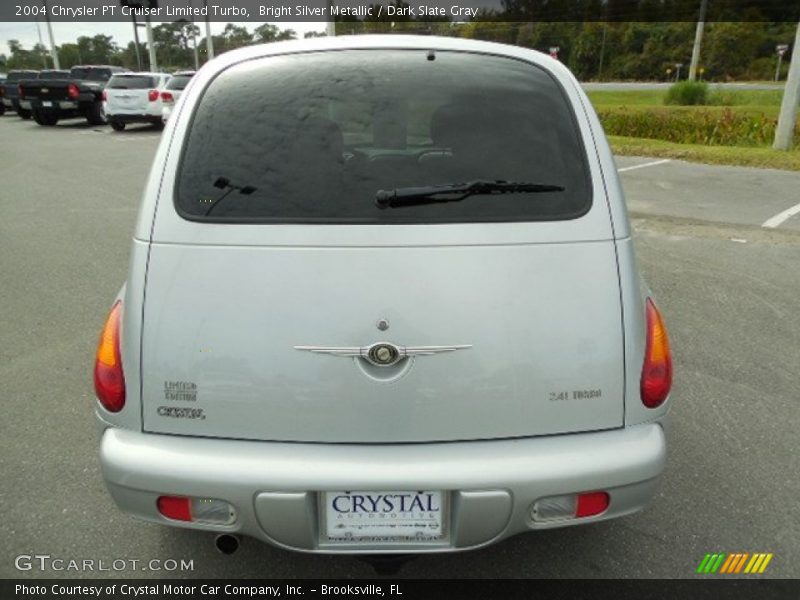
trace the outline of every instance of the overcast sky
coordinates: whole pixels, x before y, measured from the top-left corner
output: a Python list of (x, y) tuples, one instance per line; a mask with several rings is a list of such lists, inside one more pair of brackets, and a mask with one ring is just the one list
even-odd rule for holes
[[(54, 40), (57, 45), (74, 42), (80, 36), (93, 36), (101, 33), (111, 35), (120, 47), (125, 47), (133, 38), (133, 27), (131, 23), (117, 22), (77, 23), (59, 22), (52, 22)], [(25, 49), (31, 49), (39, 40), (36, 21), (29, 22), (0, 22), (0, 54), (9, 54), (8, 41), (14, 39), (20, 41)], [(325, 23), (315, 22), (284, 22), (275, 24), (281, 29), (294, 29), (301, 38), (307, 31), (324, 31)], [(216, 35), (222, 32), (226, 24), (218, 22), (211, 22), (212, 35)], [(263, 23), (253, 22), (241, 22), (234, 24), (245, 26), (251, 32)], [(43, 43), (48, 46), (46, 23), (39, 23)], [(140, 30), (140, 41), (145, 42), (144, 30)], [(205, 33), (204, 23), (198, 23), (203, 36)]]

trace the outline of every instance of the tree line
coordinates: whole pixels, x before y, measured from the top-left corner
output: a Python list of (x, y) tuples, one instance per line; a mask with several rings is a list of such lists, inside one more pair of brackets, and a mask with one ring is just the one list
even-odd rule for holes
[[(557, 56), (582, 80), (667, 80), (676, 78), (681, 64), (683, 77), (688, 70), (696, 24), (690, 21), (649, 22), (594, 21), (586, 22), (566, 21), (544, 22), (494, 20), (498, 15), (484, 14), (478, 20), (462, 23), (406, 20), (384, 21), (340, 21), (336, 23), (337, 35), (369, 33), (412, 33), (453, 36), (512, 44), (548, 52), (557, 47)], [(714, 81), (739, 80), (768, 80), (774, 77), (777, 61), (776, 46), (792, 43), (796, 23), (753, 21), (710, 22), (706, 25), (701, 58), (702, 78)], [(152, 29), (159, 67), (167, 70), (194, 67), (195, 47), (200, 64), (206, 61), (206, 44), (197, 25), (188, 22), (162, 23)], [(111, 36), (100, 34), (91, 37), (82, 35), (76, 41), (57, 46), (62, 69), (79, 64), (112, 64), (137, 69), (136, 43), (119, 46)], [(228, 23), (221, 34), (212, 36), (216, 54), (253, 44), (295, 39), (298, 35), (292, 30), (265, 23), (250, 31), (247, 27)], [(9, 40), (9, 55), (0, 54), (0, 71), (50, 66), (47, 49), (39, 44), (28, 50), (15, 40)], [(140, 55), (147, 69), (147, 46), (141, 42)], [(783, 62), (784, 77), (788, 64), (789, 50)], [(325, 34), (310, 32), (306, 37)]]

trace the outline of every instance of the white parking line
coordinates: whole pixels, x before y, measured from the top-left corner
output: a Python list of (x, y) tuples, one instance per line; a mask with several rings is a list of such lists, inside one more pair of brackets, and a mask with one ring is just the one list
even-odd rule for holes
[(799, 203), (779, 213), (764, 222), (761, 226), (765, 228), (776, 228), (791, 217), (800, 213), (800, 203)]
[(664, 159), (641, 164), (631, 166), (618, 169), (618, 172), (623, 172), (643, 168), (654, 166), (667, 163), (671, 161), (671, 159)]

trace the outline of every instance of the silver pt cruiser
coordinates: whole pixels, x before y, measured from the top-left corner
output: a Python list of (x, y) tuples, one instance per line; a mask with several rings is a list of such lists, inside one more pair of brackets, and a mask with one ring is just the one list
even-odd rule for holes
[(455, 551), (480, 547), (522, 532), (595, 522), (637, 512), (650, 501), (665, 465), (665, 432), (672, 367), (666, 328), (638, 272), (621, 185), (601, 125), (577, 81), (562, 64), (538, 52), (504, 45), (435, 37), (353, 36), (269, 44), (227, 53), (202, 68), (179, 99), (162, 139), (143, 198), (132, 246), (129, 274), (102, 330), (94, 372), (102, 472), (112, 497), (123, 511), (149, 521), (230, 535), (245, 534), (287, 549), (328, 553), (414, 553)]

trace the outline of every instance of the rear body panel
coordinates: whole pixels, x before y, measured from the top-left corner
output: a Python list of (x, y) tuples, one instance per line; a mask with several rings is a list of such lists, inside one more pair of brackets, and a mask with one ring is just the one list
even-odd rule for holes
[[(144, 429), (157, 432), (270, 440), (341, 442), (406, 442), (513, 437), (621, 427), (623, 416), (623, 346), (613, 242), (429, 248), (291, 248), (152, 245), (142, 347)], [(415, 357), (388, 369), (370, 370), (364, 360), (296, 350), (297, 345), (364, 347), (383, 340), (404, 346), (471, 345), (453, 353)], [(195, 418), (177, 418), (166, 406), (202, 410)], [(379, 319), (389, 320), (390, 328), (382, 332), (375, 326)], [(191, 394), (175, 394), (189, 386)]]

